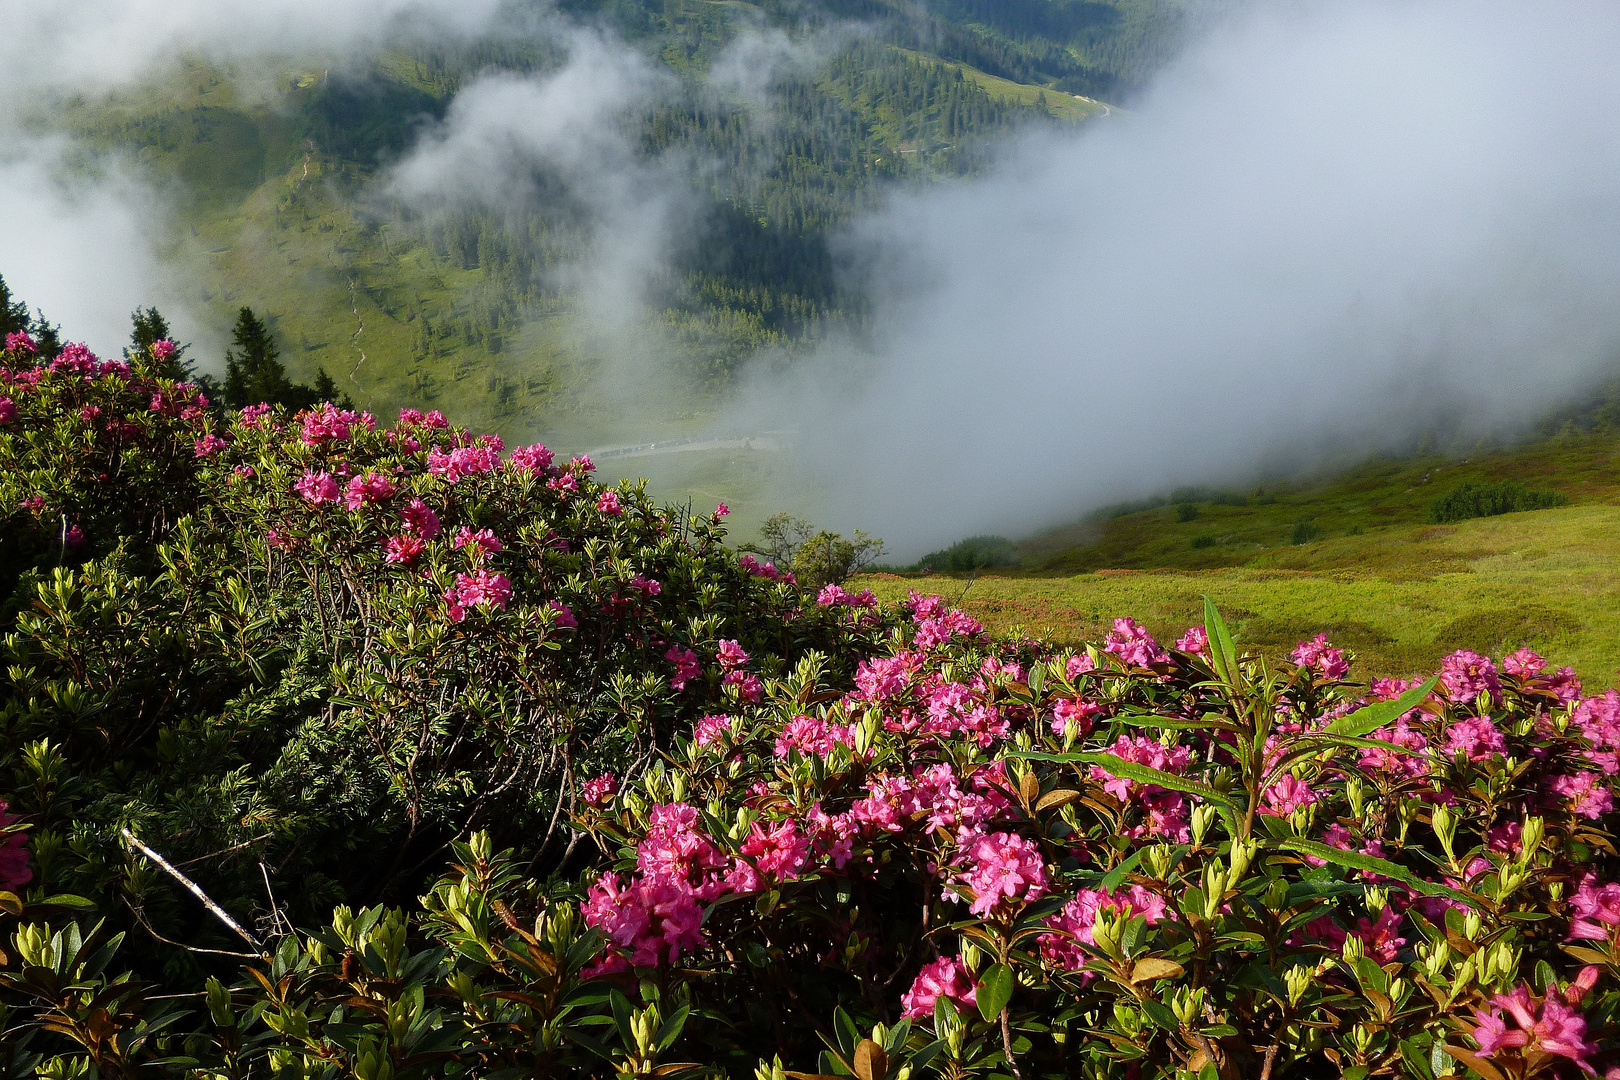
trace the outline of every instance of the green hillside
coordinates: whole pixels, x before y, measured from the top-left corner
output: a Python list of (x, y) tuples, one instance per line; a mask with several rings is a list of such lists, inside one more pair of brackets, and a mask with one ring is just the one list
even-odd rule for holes
[[(1235, 623), (1242, 644), (1276, 655), (1322, 630), (1361, 656), (1360, 675), (1403, 675), (1431, 667), (1446, 653), (1462, 647), (1495, 654), (1528, 644), (1597, 686), (1616, 685), (1613, 657), (1620, 645), (1620, 468), (1620, 443), (1613, 433), (1571, 434), (1461, 460), (1426, 457), (1368, 465), (1317, 483), (1233, 491), (1181, 491), (1153, 506), (1118, 507), (1088, 522), (1038, 536), (1022, 544), (1023, 566), (968, 575), (879, 575), (865, 582), (884, 599), (900, 598), (911, 588), (948, 595), (998, 631), (1017, 629), (1067, 642), (1095, 639), (1115, 617), (1131, 615), (1170, 640), (1200, 617), (1203, 595), (1212, 596)], [(1568, 496), (1572, 506), (1440, 524), (1429, 521), (1432, 504), (1465, 483), (1510, 481)]]
[[(292, 377), (307, 380), (324, 367), (356, 402), (379, 411), (406, 404), (438, 408), (463, 423), (517, 437), (537, 430), (573, 449), (677, 433), (703, 417), (714, 395), (763, 347), (786, 359), (838, 326), (859, 326), (865, 302), (836, 278), (829, 243), (832, 234), (894, 184), (944, 181), (985, 168), (998, 137), (1022, 125), (1078, 123), (1107, 109), (1080, 96), (1136, 86), (1179, 38), (1185, 21), (1175, 1), (930, 3), (925, 11), (887, 0), (832, 0), (812, 5), (671, 0), (562, 4), (573, 18), (604, 24), (677, 77), (684, 90), (639, 119), (648, 157), (696, 161), (689, 181), (705, 210), (700, 231), (661, 284), (642, 339), (663, 380), (656, 415), (627, 414), (592, 385), (603, 360), (582, 336), (576, 301), (547, 275), (580, 254), (580, 222), (563, 206), (538, 205), (516, 216), (464, 211), (426, 222), (379, 200), (374, 182), (472, 77), (494, 70), (541, 74), (560, 63), (560, 47), (544, 38), (395, 49), (358, 72), (312, 56), (272, 73), (193, 64), (172, 79), (108, 97), (76, 100), (51, 119), (92, 146), (133, 156), (183, 207), (173, 251), (222, 333), (243, 304), (269, 318)], [(706, 89), (706, 72), (725, 46), (746, 29), (776, 25), (801, 35), (854, 21), (865, 29), (811, 71), (779, 79), (768, 117)]]

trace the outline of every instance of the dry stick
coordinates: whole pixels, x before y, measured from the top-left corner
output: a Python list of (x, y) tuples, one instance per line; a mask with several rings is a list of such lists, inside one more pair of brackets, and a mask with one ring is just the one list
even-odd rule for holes
[(148, 858), (182, 884), (200, 900), (208, 910), (239, 936), (259, 951), (259, 957), (268, 960), (270, 955), (264, 951), (264, 946), (230, 916), (225, 910), (204, 893), (202, 889), (173, 866), (157, 852), (139, 839), (127, 827), (120, 830), (122, 835)]
[(262, 954), (251, 954), (234, 951), (210, 949), (189, 945), (169, 939), (160, 934), (153, 928), (140, 909), (126, 900), (126, 905), (139, 923), (157, 941), (197, 953), (247, 959), (263, 959)]

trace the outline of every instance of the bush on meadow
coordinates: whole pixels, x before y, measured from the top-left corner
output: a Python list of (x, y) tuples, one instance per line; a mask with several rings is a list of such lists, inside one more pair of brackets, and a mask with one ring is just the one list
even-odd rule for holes
[[(497, 1075), (1016, 1077), (1619, 1076), (1620, 860), (1614, 845), (1620, 694), (1592, 695), (1524, 649), (1499, 661), (1459, 651), (1427, 682), (1349, 683), (1352, 658), (1319, 636), (1281, 664), (1238, 653), (1215, 612), (1168, 649), (1128, 619), (1081, 654), (988, 639), (977, 622), (917, 595), (899, 619), (833, 583), (808, 604), (788, 574), (724, 552), (720, 515), (684, 523), (633, 486), (595, 483), (589, 461), (504, 446), (410, 411), (389, 429), (352, 410), (214, 412), (164, 371), (157, 346), (120, 367), (70, 347), (43, 367), (9, 341), (0, 417), (0, 494), (24, 507), (5, 523), (28, 602), (6, 639), (5, 746), (18, 780), (0, 816), (0, 996), (6, 1008), (0, 1072), (51, 1077), (173, 1075), (404, 1078)], [(251, 930), (248, 978), (185, 946), (219, 948), (157, 872), (109, 844), (118, 826), (156, 838)], [(421, 913), (340, 906), (325, 929), (297, 933), (252, 890), (330, 875), (305, 901), (403, 890), (450, 844), (456, 865), (428, 890)], [(72, 887), (138, 933), (126, 943), (62, 889)], [(85, 536), (77, 550), (43, 526), (65, 517)]]
[[(804, 602), (790, 575), (724, 549), (723, 509), (691, 521), (651, 502), (641, 486), (598, 484), (590, 460), (557, 461), (543, 445), (514, 450), (409, 409), (394, 428), (329, 404), (294, 415), (262, 406), (222, 414), (171, 371), (172, 348), (163, 340), (123, 362), (103, 362), (76, 344), (42, 365), (18, 337), (3, 356), (5, 428), (0, 428), (0, 497), (18, 509), (6, 525), (7, 550), (27, 550), (22, 610), (6, 643), (8, 695), (0, 719), (12, 757), (34, 746), (37, 769), (66, 768), (79, 775), (78, 791), (38, 824), (80, 838), (97, 822), (104, 842), (114, 822), (149, 827), (191, 857), (245, 845), (247, 854), (202, 871), (246, 916), (262, 890), (256, 862), (268, 856), (304, 888), (303, 914), (339, 899), (413, 892), (450, 839), (481, 827), (530, 843), (536, 866), (553, 867), (576, 845), (565, 814), (583, 779), (607, 769), (636, 772), (702, 715), (758, 701), (763, 681), (813, 650), (848, 672), (859, 648), (885, 633), (884, 617), (867, 605), (850, 617)], [(119, 873), (103, 843), (92, 877), (105, 889)], [(70, 522), (68, 541), (51, 545), (55, 521)], [(28, 810), (46, 815), (43, 795)]]

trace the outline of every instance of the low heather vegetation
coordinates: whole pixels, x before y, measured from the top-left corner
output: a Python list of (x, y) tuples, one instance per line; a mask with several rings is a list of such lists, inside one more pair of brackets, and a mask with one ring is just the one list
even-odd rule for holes
[(393, 425), (332, 405), (221, 411), (188, 382), (165, 338), (108, 362), (75, 345), (56, 352), (17, 332), (0, 360), (0, 485), (7, 589), (0, 883), (0, 1075), (66, 1077), (758, 1076), (1236, 1078), (1620, 1075), (1620, 858), (1613, 844), (1620, 693), (1584, 696), (1578, 680), (1525, 649), (1499, 659), (1458, 651), (1427, 679), (1354, 681), (1353, 656), (1317, 636), (1275, 663), (1242, 649), (1213, 607), (1169, 648), (1128, 618), (1082, 650), (994, 637), (934, 596), (887, 607), (834, 583), (804, 591), (792, 572), (722, 546), (724, 510), (685, 521), (633, 486), (597, 484), (589, 461), (501, 444), (408, 409)]

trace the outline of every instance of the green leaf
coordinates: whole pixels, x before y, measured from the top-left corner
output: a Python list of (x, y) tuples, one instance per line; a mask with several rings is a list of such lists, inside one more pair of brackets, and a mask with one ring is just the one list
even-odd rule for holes
[(1334, 721), (1325, 729), (1326, 734), (1356, 738), (1389, 725), (1405, 713), (1415, 708), (1430, 695), (1441, 677), (1437, 674), (1425, 683), (1406, 692), (1394, 701), (1373, 703)]
[(1122, 884), (1126, 875), (1131, 872), (1146, 854), (1148, 849), (1144, 847), (1138, 849), (1107, 873), (1102, 880), (1099, 888), (1111, 894), (1115, 892)]
[(1137, 763), (1129, 762), (1105, 752), (1082, 752), (1059, 754), (1032, 751), (1012, 750), (1008, 755), (1026, 759), (1101, 766), (1116, 777), (1154, 785), (1170, 790), (1197, 795), (1209, 801), (1236, 810), (1236, 804), (1226, 796), (1204, 784)]
[(1280, 842), (1280, 848), (1307, 854), (1347, 868), (1371, 872), (1399, 881), (1414, 890), (1430, 896), (1445, 897), (1473, 906), (1473, 900), (1465, 894), (1454, 889), (1421, 879), (1404, 868), (1388, 860), (1352, 851), (1346, 851), (1318, 842), (1299, 839), (1287, 839)]
[(1205, 627), (1208, 638), (1212, 662), (1224, 680), (1230, 683), (1234, 682), (1237, 674), (1236, 656), (1231, 634), (1212, 599), (1206, 595), (1204, 599), (1205, 611)]
[(990, 1022), (999, 1016), (1010, 1001), (1015, 984), (1013, 972), (1007, 965), (998, 963), (985, 970), (976, 989), (976, 998), (978, 1010), (985, 1021)]
[(655, 1048), (660, 1052), (667, 1049), (679, 1036), (688, 1018), (690, 1011), (689, 1006), (683, 1004), (672, 1014), (662, 1024), (655, 1038)]

